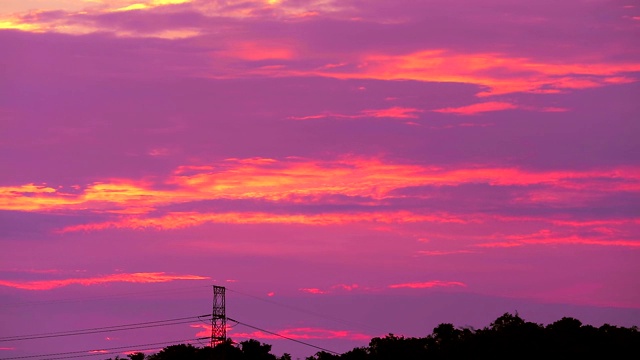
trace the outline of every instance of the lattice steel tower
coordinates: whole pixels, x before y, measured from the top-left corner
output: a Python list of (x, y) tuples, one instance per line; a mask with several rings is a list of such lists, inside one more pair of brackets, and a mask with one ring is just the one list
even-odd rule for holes
[(213, 306), (211, 324), (211, 342), (210, 346), (213, 347), (226, 341), (226, 316), (225, 293), (226, 288), (219, 286), (213, 286)]

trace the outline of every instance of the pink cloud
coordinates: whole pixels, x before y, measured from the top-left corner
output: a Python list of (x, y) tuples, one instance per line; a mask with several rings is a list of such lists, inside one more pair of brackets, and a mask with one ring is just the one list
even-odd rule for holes
[(492, 185), (544, 185), (556, 189), (569, 189), (599, 191), (640, 191), (640, 170), (631, 167), (581, 171), (564, 170), (558, 171), (527, 171), (516, 168), (496, 168), (476, 166), (454, 169), (446, 169), (429, 166), (387, 162), (380, 159), (349, 157), (324, 161), (303, 159), (231, 159), (214, 165), (215, 170), (209, 170), (211, 165), (178, 168), (159, 184), (172, 187), (158, 187), (151, 181), (135, 179), (112, 179), (87, 185), (81, 190), (66, 191), (45, 185), (32, 185), (0, 187), (0, 210), (36, 211), (69, 210), (118, 211), (125, 209), (139, 213), (152, 210), (159, 205), (175, 204), (214, 199), (266, 199), (274, 201), (286, 201), (301, 196), (343, 195), (350, 196), (366, 196), (380, 199), (388, 197), (391, 192), (400, 188), (424, 186), (458, 185), (468, 183), (486, 183)]
[(57, 269), (26, 269), (16, 268), (13, 268), (9, 269), (0, 269), (0, 271), (18, 272), (22, 273), (41, 274), (57, 274), (62, 273), (62, 271)]
[(541, 111), (546, 112), (565, 112), (569, 111), (569, 109), (560, 107), (545, 107), (541, 109)]
[(418, 118), (417, 114), (424, 111), (416, 108), (394, 107), (390, 108), (382, 109), (370, 109), (361, 111), (357, 114), (351, 115), (327, 112), (320, 114), (304, 116), (292, 116), (288, 119), (299, 120), (313, 120), (325, 118), (337, 118), (354, 119), (370, 117), (381, 118), (411, 119)]
[[(0, 15), (0, 30), (9, 85), (0, 101), (0, 148), (12, 156), (0, 172), (0, 262), (5, 268), (90, 269), (86, 272), (4, 273), (2, 288), (8, 292), (55, 288), (60, 297), (73, 297), (77, 291), (104, 293), (101, 288), (181, 279), (114, 279), (112, 268), (159, 269), (176, 274), (208, 274), (214, 261), (220, 279), (238, 279), (246, 291), (294, 304), (332, 304), (341, 299), (371, 299), (372, 310), (392, 297), (403, 305), (419, 291), (451, 291), (465, 299), (464, 284), (487, 296), (510, 296), (525, 287), (529, 301), (549, 287), (568, 288), (586, 278), (603, 286), (601, 300), (577, 292), (569, 300), (640, 303), (633, 286), (638, 234), (637, 199), (640, 194), (640, 167), (633, 155), (637, 147), (631, 130), (638, 112), (632, 96), (640, 84), (636, 21), (619, 15), (639, 15), (601, 1), (528, 2), (451, 0), (389, 2), (384, 0), (182, 1), (159, 0), (33, 1), (9, 0), (16, 7), (38, 2), (52, 11)], [(406, 322), (391, 323), (380, 317), (378, 323), (402, 329), (419, 314), (401, 306), (395, 308)], [(64, 319), (92, 326), (97, 318), (75, 311)], [(599, 30), (585, 43), (581, 24), (585, 21)], [(111, 320), (124, 319), (127, 307), (113, 308)], [(345, 313), (365, 309), (363, 302), (344, 305)], [(104, 349), (105, 338), (96, 336), (94, 349)], [(168, 304), (161, 295), (149, 312)], [(210, 304), (210, 292), (204, 292), (196, 297)], [(250, 303), (230, 295), (231, 305)], [(310, 326), (299, 317), (293, 329)], [(291, 274), (291, 268), (306, 268), (305, 274)], [(255, 314), (267, 317), (271, 312), (252, 308)], [(48, 294), (32, 292), (34, 302)]]
[[(201, 36), (227, 30), (200, 22), (190, 26), (168, 22), (156, 28), (141, 28), (97, 21), (104, 15), (114, 17), (127, 15), (144, 19), (149, 15), (193, 13), (201, 17), (221, 18), (231, 21), (245, 20), (243, 25), (233, 23), (245, 31), (230, 32), (229, 38), (225, 37), (209, 44), (197, 41), (194, 50), (210, 54), (215, 60), (210, 67), (194, 70), (198, 76), (223, 78), (270, 77), (298, 77), (319, 76), (344, 79), (407, 80), (472, 84), (484, 89), (477, 94), (483, 96), (522, 92), (543, 93), (585, 89), (638, 81), (628, 73), (640, 71), (640, 64), (634, 61), (620, 62), (605, 61), (607, 57), (593, 54), (552, 61), (526, 56), (490, 51), (469, 50), (464, 51), (435, 42), (431, 44), (411, 43), (400, 46), (406, 50), (400, 52), (392, 48), (383, 49), (355, 46), (344, 48), (325, 47), (320, 51), (309, 51), (306, 46), (310, 38), (293, 32), (288, 37), (276, 32), (264, 33), (252, 31), (253, 21), (265, 21), (284, 22), (290, 25), (305, 24), (311, 19), (335, 20), (360, 19), (352, 16), (353, 11), (365, 11), (354, 4), (347, 6), (335, 1), (311, 2), (280, 2), (276, 4), (255, 0), (233, 5), (219, 2), (212, 3), (182, 0), (156, 0), (125, 4), (121, 2), (104, 1), (101, 6), (79, 6), (59, 3), (58, 12), (50, 12), (45, 17), (41, 12), (27, 13), (28, 7), (24, 8), (22, 13), (7, 15), (0, 22), (0, 28), (18, 29), (31, 32), (59, 32), (77, 34), (108, 32), (121, 37), (152, 37), (168, 39), (196, 39)], [(391, 22), (402, 23), (391, 15), (387, 16), (382, 12), (368, 17), (373, 23), (387, 24)], [(387, 114), (382, 117), (412, 117), (416, 114)], [(261, 64), (266, 60), (278, 60), (284, 64)], [(469, 22), (469, 30), (478, 27), (479, 23)], [(416, 5), (416, 13), (423, 13), (425, 9)], [(366, 43), (368, 38), (356, 38)], [(318, 63), (330, 64), (319, 67)]]
[(518, 106), (510, 103), (502, 102), (485, 102), (461, 107), (453, 108), (445, 108), (434, 110), (434, 112), (447, 113), (461, 115), (474, 115), (479, 113), (499, 111), (515, 109), (518, 109)]
[[(617, 231), (610, 228), (598, 226), (601, 222), (593, 222), (588, 226), (597, 226), (591, 229), (592, 233), (589, 237), (579, 235), (571, 233), (560, 233), (547, 229), (543, 229), (531, 234), (519, 234), (498, 236), (494, 236), (499, 241), (491, 241), (478, 244), (479, 247), (492, 248), (503, 248), (516, 247), (530, 245), (585, 245), (615, 247), (640, 248), (640, 240), (634, 239), (616, 239)], [(573, 226), (572, 222), (568, 222)]]
[(358, 284), (338, 284), (332, 286), (327, 289), (311, 288), (300, 288), (299, 291), (305, 292), (311, 294), (317, 295), (321, 295), (333, 293), (337, 291), (352, 291), (360, 289), (363, 290)]
[(418, 282), (394, 284), (388, 286), (389, 288), (394, 289), (404, 288), (417, 289), (429, 288), (438, 287), (466, 287), (467, 285), (461, 282), (449, 281), (441, 281), (435, 280), (437, 281)]
[(453, 82), (474, 84), (490, 88), (477, 96), (487, 96), (519, 92), (536, 92), (563, 89), (584, 89), (608, 85), (611, 78), (624, 77), (624, 73), (640, 71), (640, 63), (545, 63), (526, 58), (514, 57), (491, 53), (458, 53), (444, 49), (425, 49), (405, 54), (376, 54), (362, 55), (357, 61), (359, 65), (354, 67), (352, 71), (333, 71), (329, 69), (314, 72), (314, 74), (342, 79), (353, 79), (362, 78), (384, 80), (411, 80), (431, 82)]
[(606, 226), (611, 226), (609, 225), (617, 226), (629, 224), (640, 224), (640, 218), (635, 218), (633, 219), (609, 219), (597, 220), (581, 221), (567, 220), (553, 219), (550, 221), (554, 224), (562, 226), (581, 227)]
[(321, 294), (326, 294), (327, 292), (317, 288), (300, 288), (299, 290), (306, 293), (318, 295)]
[(154, 272), (152, 273), (126, 273), (116, 274), (87, 278), (76, 278), (49, 280), (29, 281), (16, 281), (0, 280), (0, 286), (9, 287), (24, 290), (50, 290), (56, 288), (72, 285), (77, 285), (88, 286), (119, 282), (132, 283), (156, 283), (169, 282), (179, 280), (207, 280), (211, 278), (194, 275), (172, 275), (161, 272)]
[(160, 217), (125, 217), (119, 220), (97, 223), (93, 223), (69, 226), (59, 230), (58, 233), (64, 233), (82, 231), (97, 231), (109, 229), (135, 229), (139, 230), (150, 229), (162, 230), (177, 229), (198, 226), (208, 223), (249, 224), (298, 224), (314, 226), (342, 225), (356, 223), (375, 223), (379, 224), (428, 222), (445, 223), (468, 223), (465, 219), (447, 214), (433, 214), (425, 215), (412, 213), (408, 211), (399, 212), (365, 213), (336, 213), (307, 215), (303, 214), (282, 214), (237, 212), (233, 213), (205, 213), (197, 212), (173, 213)]
[[(345, 330), (336, 330), (312, 327), (299, 327), (295, 328), (289, 328), (273, 331), (280, 335), (299, 340), (324, 339), (338, 339), (361, 340), (369, 340), (373, 337), (366, 334)], [(240, 332), (237, 327), (228, 326), (227, 331), (229, 337), (236, 339), (280, 340), (282, 337), (260, 331), (248, 332)], [(207, 337), (211, 335), (211, 327), (203, 324), (194, 324), (189, 327), (204, 329), (195, 334), (196, 337)]]
[[(385, 287), (389, 289), (398, 289), (403, 288), (418, 289), (440, 287), (466, 287), (467, 285), (461, 282), (445, 281), (440, 281), (437, 280), (433, 281), (392, 284)], [(311, 288), (301, 288), (300, 291), (316, 295), (324, 295), (334, 293), (339, 290), (346, 291), (351, 291), (358, 290), (370, 292), (378, 292), (384, 290), (381, 288), (362, 287), (356, 284), (350, 285), (338, 284), (340, 285), (334, 285), (327, 289)]]
[[(371, 340), (372, 336), (366, 334), (344, 330), (335, 330), (319, 328), (305, 327), (298, 328), (293, 328), (283, 329), (275, 332), (281, 335), (298, 340), (327, 339), (344, 339), (364, 341)], [(234, 331), (229, 334), (232, 338), (246, 339), (277, 340), (282, 338), (279, 336), (259, 331), (250, 332), (248, 333)]]
[(418, 251), (418, 254), (428, 256), (441, 256), (448, 255), (461, 254), (465, 254), (474, 253), (474, 251), (468, 250), (458, 250), (444, 251), (434, 250), (430, 251), (426, 250), (425, 250)]
[(268, 42), (263, 40), (259, 42), (243, 41), (245, 42), (235, 42), (227, 49), (216, 53), (214, 57), (218, 58), (221, 56), (235, 59), (252, 61), (271, 60), (277, 59), (280, 60), (288, 60), (293, 59), (296, 55), (296, 47), (285, 42), (284, 40), (279, 42), (271, 40)]
[(418, 118), (417, 114), (423, 111), (415, 108), (393, 107), (392, 108), (373, 110), (364, 110), (362, 111), (365, 116), (368, 116), (384, 118), (398, 118), (402, 119), (411, 118)]
[(568, 237), (557, 237), (545, 239), (513, 241), (490, 242), (479, 244), (476, 246), (490, 248), (503, 248), (518, 247), (528, 245), (591, 245), (596, 246), (617, 247), (640, 248), (640, 240), (612, 240), (588, 239), (577, 236), (570, 236)]

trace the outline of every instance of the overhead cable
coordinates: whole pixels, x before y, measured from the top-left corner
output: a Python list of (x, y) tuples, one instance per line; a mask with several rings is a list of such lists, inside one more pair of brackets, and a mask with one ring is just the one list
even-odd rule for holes
[(211, 316), (211, 314), (205, 314), (207, 315), (194, 316), (162, 320), (146, 322), (112, 326), (91, 328), (67, 331), (44, 333), (5, 337), (0, 338), (0, 342), (18, 341), (27, 340), (58, 337), (82, 335), (89, 334), (120, 331), (137, 329), (182, 324), (189, 323), (196, 319), (200, 319)]
[(198, 338), (177, 340), (167, 341), (155, 343), (141, 344), (125, 346), (106, 348), (84, 350), (76, 351), (55, 353), (34, 355), (22, 356), (15, 357), (1, 358), (0, 360), (7, 360), (30, 359), (41, 357), (58, 356), (65, 355), (84, 354), (81, 356), (85, 356), (106, 355), (115, 353), (110, 351), (116, 350), (131, 349), (136, 349), (139, 351), (148, 349), (140, 349), (144, 347), (162, 345), (188, 342), (195, 341), (203, 339), (209, 339), (208, 337), (206, 338)]
[(231, 321), (244, 326), (273, 335), (292, 341), (311, 347), (330, 353), (337, 355), (341, 355), (340, 353), (324, 348), (299, 340), (274, 332), (257, 327), (248, 324), (243, 322), (238, 321), (234, 319), (227, 317), (227, 320)]

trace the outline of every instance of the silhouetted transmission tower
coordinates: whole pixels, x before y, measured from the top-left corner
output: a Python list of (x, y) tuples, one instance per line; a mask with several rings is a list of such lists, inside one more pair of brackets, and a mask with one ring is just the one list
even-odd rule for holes
[(211, 325), (211, 348), (226, 341), (226, 316), (225, 293), (225, 287), (217, 286), (213, 286), (213, 305)]

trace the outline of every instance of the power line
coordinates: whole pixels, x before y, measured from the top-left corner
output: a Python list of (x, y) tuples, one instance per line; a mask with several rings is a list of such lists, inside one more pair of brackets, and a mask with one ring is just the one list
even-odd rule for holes
[(304, 313), (328, 320), (346, 325), (358, 327), (365, 327), (371, 330), (378, 332), (384, 333), (385, 331), (370, 325), (329, 316), (316, 312), (308, 310), (302, 308), (281, 303), (254, 295), (242, 292), (237, 290), (231, 289), (227, 287), (227, 290), (235, 293), (249, 297), (268, 303), (302, 313)]
[(24, 335), (5, 337), (0, 338), (0, 342), (17, 341), (38, 339), (47, 338), (70, 336), (90, 334), (106, 332), (111, 332), (146, 328), (166, 326), (189, 323), (196, 319), (200, 319), (211, 316), (211, 314), (206, 314), (204, 315), (178, 318), (146, 322), (112, 326), (91, 328), (67, 331), (44, 333)]
[[(101, 352), (104, 351), (109, 351), (127, 349), (136, 348), (140, 350), (148, 350), (146, 349), (140, 349), (142, 347), (162, 345), (170, 343), (180, 343), (194, 341), (209, 338), (196, 338), (192, 339), (187, 339), (167, 341), (155, 343), (142, 344), (125, 346), (107, 348), (76, 351), (55, 353), (34, 355), (23, 356), (4, 358), (0, 359), (1, 360), (10, 360), (25, 359), (41, 357), (56, 356), (65, 355), (84, 354), (81, 356), (87, 356), (106, 355), (115, 353), (113, 352)], [(93, 351), (100, 351), (96, 353), (90, 353)], [(69, 357), (63, 357), (66, 358), (71, 358)]]
[(341, 355), (340, 353), (324, 348), (305, 342), (277, 333), (273, 332), (253, 326), (236, 320), (231, 318), (227, 317), (227, 320), (232, 321), (238, 324), (260, 331), (277, 336), (282, 338), (302, 344), (308, 346), (324, 351), (330, 353), (337, 355)]

